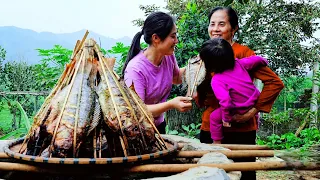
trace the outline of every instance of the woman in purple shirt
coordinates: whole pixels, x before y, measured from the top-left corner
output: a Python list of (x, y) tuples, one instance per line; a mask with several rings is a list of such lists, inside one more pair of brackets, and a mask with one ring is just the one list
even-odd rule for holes
[[(214, 73), (212, 80), (210, 74), (201, 84), (202, 87), (211, 85), (213, 91), (219, 102), (220, 108), (217, 109), (210, 114), (210, 127), (211, 137), (216, 144), (220, 144), (223, 137), (222, 132), (222, 126), (227, 127), (231, 127), (232, 116), (236, 114), (244, 114), (254, 106), (260, 94), (259, 90), (254, 85), (248, 71), (254, 70), (259, 67), (267, 65), (267, 60), (259, 56), (252, 56), (239, 60), (234, 58), (233, 50), (229, 42), (223, 39), (219, 38), (217, 39), (211, 39), (203, 44), (200, 51), (200, 56), (205, 65), (206, 71), (208, 74)], [(199, 100), (205, 97), (200, 97), (199, 93)]]
[[(128, 87), (132, 87), (147, 106), (148, 110), (152, 113), (157, 127), (160, 133), (165, 134), (165, 129), (166, 123), (164, 120), (164, 113), (170, 109), (176, 109), (182, 112), (189, 110), (192, 106), (190, 97), (177, 97), (168, 101), (166, 101), (170, 93), (173, 84), (179, 84), (182, 82), (181, 78), (185, 69), (183, 68), (179, 69), (174, 54), (175, 45), (178, 43), (176, 26), (172, 17), (166, 13), (160, 12), (156, 12), (149, 15), (146, 19), (143, 26), (142, 31), (137, 33), (134, 37), (122, 72), (125, 83)], [(140, 46), (140, 38), (144, 35), (144, 41), (149, 45), (146, 49), (142, 50)]]

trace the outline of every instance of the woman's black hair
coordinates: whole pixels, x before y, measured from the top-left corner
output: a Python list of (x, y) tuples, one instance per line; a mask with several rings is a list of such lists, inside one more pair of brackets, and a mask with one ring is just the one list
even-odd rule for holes
[(124, 75), (124, 73), (127, 66), (130, 60), (136, 56), (141, 50), (140, 44), (140, 40), (142, 35), (144, 36), (144, 40), (147, 44), (151, 45), (152, 41), (152, 35), (155, 34), (162, 40), (164, 40), (170, 33), (175, 24), (173, 17), (163, 12), (154, 12), (149, 15), (144, 22), (144, 24), (141, 32), (139, 32), (135, 35), (133, 39), (125, 62), (122, 71), (122, 78)]
[(226, 10), (228, 15), (230, 24), (233, 30), (237, 28), (239, 28), (238, 16), (236, 11), (230, 7), (224, 7), (218, 6), (211, 10), (209, 14), (208, 15), (208, 19), (210, 23), (211, 17), (216, 11), (222, 10)]
[(211, 73), (221, 73), (227, 70), (232, 69), (233, 69), (235, 65), (235, 61), (234, 54), (232, 47), (229, 42), (221, 38), (215, 38), (207, 41), (203, 44), (200, 50), (200, 57), (202, 60), (205, 66), (206, 72), (206, 76), (205, 80), (201, 82), (197, 89), (198, 93), (199, 103), (202, 106), (204, 102), (206, 97), (207, 92), (210, 92), (211, 86)]

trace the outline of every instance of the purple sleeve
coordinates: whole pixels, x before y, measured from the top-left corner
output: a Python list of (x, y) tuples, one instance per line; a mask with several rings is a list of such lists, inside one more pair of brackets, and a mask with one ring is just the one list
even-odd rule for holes
[(240, 59), (238, 62), (248, 71), (264, 66), (267, 66), (268, 65), (268, 61), (264, 58), (263, 57), (254, 55), (255, 56), (252, 56)]
[[(232, 103), (231, 98), (229, 93), (229, 89), (227, 85), (227, 84), (224, 83), (218, 80), (217, 80), (213, 77), (212, 81), (211, 82), (211, 86), (215, 95), (219, 102), (222, 114), (222, 120), (224, 120), (226, 122), (230, 122), (232, 118), (231, 113), (230, 115), (230, 110), (232, 107)], [(216, 74), (215, 76), (217, 76)]]
[(135, 91), (142, 100), (143, 101), (145, 102), (146, 83), (145, 79), (142, 73), (131, 68), (127, 68), (125, 72), (124, 79), (125, 83), (127, 87), (131, 87), (133, 84)]

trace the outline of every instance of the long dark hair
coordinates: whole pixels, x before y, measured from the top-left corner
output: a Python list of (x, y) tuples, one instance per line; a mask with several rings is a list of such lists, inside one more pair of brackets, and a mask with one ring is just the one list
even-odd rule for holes
[(206, 71), (206, 78), (200, 84), (197, 88), (198, 93), (199, 103), (202, 106), (205, 100), (207, 92), (212, 92), (211, 83), (211, 73), (221, 73), (227, 70), (232, 69), (233, 69), (235, 65), (235, 61), (234, 54), (232, 47), (229, 42), (221, 38), (214, 38), (216, 39), (211, 39), (205, 42), (202, 46), (200, 50), (200, 57), (204, 63)]
[(236, 11), (230, 7), (224, 7), (218, 6), (211, 10), (209, 14), (208, 15), (208, 19), (210, 23), (211, 17), (216, 11), (222, 10), (226, 10), (226, 11), (228, 15), (230, 24), (233, 30), (237, 28), (239, 28), (239, 19)]
[(136, 56), (141, 50), (140, 44), (140, 40), (142, 35), (144, 36), (144, 40), (147, 44), (151, 45), (152, 41), (152, 35), (155, 34), (162, 40), (163, 40), (169, 35), (171, 31), (174, 26), (174, 21), (173, 17), (165, 13), (161, 12), (154, 12), (147, 17), (142, 28), (142, 31), (138, 32), (134, 37), (132, 41), (130, 49), (128, 53), (126, 61), (124, 64), (122, 71), (122, 77), (124, 77), (124, 73), (127, 66), (130, 60)]

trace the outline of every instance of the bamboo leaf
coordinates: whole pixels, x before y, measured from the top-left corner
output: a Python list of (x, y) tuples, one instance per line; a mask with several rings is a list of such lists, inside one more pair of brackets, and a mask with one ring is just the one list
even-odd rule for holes
[(24, 120), (25, 125), (28, 131), (30, 128), (30, 122), (28, 117), (25, 111), (21, 105), (17, 100), (16, 103), (18, 107), (21, 112), (22, 116)]
[(0, 136), (0, 140), (7, 140), (12, 137), (18, 135), (22, 134), (22, 133), (26, 134), (27, 133), (27, 129), (23, 128), (18, 128), (20, 129), (16, 129), (16, 130), (9, 133), (1, 137)]

